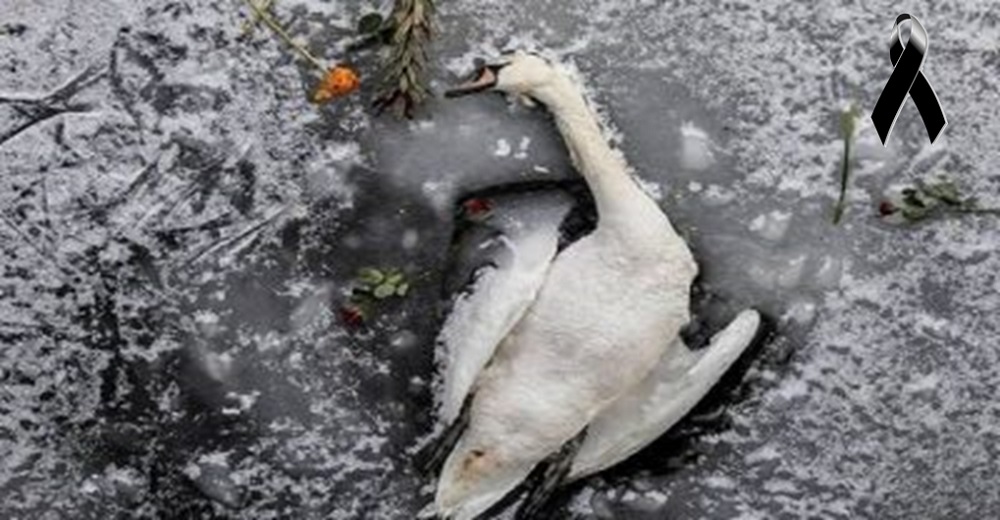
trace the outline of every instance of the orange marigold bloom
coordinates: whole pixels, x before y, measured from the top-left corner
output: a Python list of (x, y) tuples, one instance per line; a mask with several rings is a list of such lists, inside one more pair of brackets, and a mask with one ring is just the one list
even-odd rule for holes
[(360, 85), (360, 79), (357, 73), (348, 66), (338, 65), (328, 70), (313, 94), (312, 99), (314, 103), (323, 103), (346, 95), (358, 89)]

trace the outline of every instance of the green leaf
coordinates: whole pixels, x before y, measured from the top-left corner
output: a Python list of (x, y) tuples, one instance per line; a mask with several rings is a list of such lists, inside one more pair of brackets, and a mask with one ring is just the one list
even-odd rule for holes
[(376, 12), (372, 12), (361, 17), (358, 23), (358, 32), (361, 34), (374, 34), (382, 28), (384, 21), (383, 16)]
[(917, 208), (922, 208), (926, 207), (926, 203), (920, 196), (917, 190), (911, 188), (907, 188), (902, 190), (903, 201), (905, 205)]
[(404, 274), (397, 272), (388, 275), (385, 281), (385, 283), (390, 285), (397, 286), (404, 281)]
[(374, 285), (382, 283), (385, 278), (385, 274), (380, 270), (372, 268), (363, 268), (359, 271), (358, 278), (363, 284)]
[(907, 206), (907, 207), (902, 208), (901, 212), (903, 216), (906, 220), (913, 221), (919, 221), (924, 219), (928, 217), (930, 210), (926, 208), (920, 207)]
[(392, 285), (388, 284), (381, 284), (376, 287), (373, 294), (376, 299), (382, 300), (394, 295), (396, 292), (396, 287)]
[(947, 181), (929, 185), (923, 188), (923, 192), (930, 197), (937, 199), (949, 205), (960, 205), (962, 202), (960, 194), (955, 184)]
[(410, 286), (407, 282), (403, 282), (396, 287), (396, 295), (400, 297), (405, 297), (408, 293)]

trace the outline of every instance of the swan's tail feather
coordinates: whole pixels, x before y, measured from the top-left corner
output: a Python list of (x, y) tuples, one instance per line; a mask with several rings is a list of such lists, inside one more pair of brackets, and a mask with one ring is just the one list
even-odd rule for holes
[(545, 517), (543, 513), (556, 491), (566, 480), (572, 467), (573, 461), (583, 443), (587, 432), (586, 428), (575, 437), (563, 445), (561, 449), (542, 463), (533, 475), (526, 481), (527, 495), (519, 507), (516, 516), (517, 520), (532, 520)]

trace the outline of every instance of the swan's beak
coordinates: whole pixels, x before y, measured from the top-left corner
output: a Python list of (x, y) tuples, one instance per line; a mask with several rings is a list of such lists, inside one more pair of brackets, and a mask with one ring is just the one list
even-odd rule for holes
[(470, 80), (463, 83), (454, 88), (445, 91), (444, 95), (449, 98), (453, 98), (486, 91), (497, 85), (498, 73), (501, 66), (493, 65), (483, 65), (475, 72)]

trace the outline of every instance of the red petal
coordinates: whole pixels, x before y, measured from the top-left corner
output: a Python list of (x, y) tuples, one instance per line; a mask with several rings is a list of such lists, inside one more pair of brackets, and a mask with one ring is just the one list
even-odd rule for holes
[(879, 204), (878, 209), (880, 216), (887, 216), (895, 214), (899, 210), (891, 201), (885, 200)]
[(466, 213), (471, 216), (480, 216), (485, 214), (492, 210), (493, 206), (492, 202), (486, 199), (478, 198), (474, 198), (468, 200), (463, 203), (463, 208)]
[(340, 308), (339, 313), (341, 320), (346, 324), (350, 326), (357, 326), (362, 324), (364, 320), (364, 314), (359, 308), (352, 306), (345, 306)]

